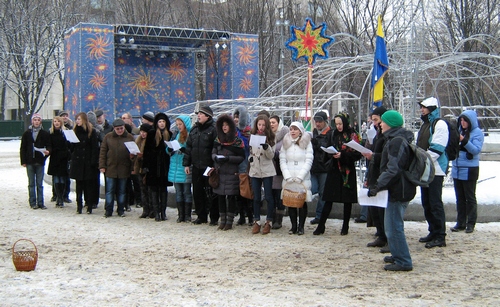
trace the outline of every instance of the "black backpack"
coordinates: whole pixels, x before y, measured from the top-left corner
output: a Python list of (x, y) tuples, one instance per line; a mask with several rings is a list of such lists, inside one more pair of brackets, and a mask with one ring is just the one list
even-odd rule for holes
[(454, 160), (458, 157), (460, 149), (460, 134), (458, 130), (457, 126), (444, 119), (438, 118), (433, 122), (432, 131), (430, 132), (433, 132), (437, 123), (438, 120), (442, 120), (447, 124), (448, 128), (449, 136), (447, 144), (445, 150), (447, 156), (450, 161)]

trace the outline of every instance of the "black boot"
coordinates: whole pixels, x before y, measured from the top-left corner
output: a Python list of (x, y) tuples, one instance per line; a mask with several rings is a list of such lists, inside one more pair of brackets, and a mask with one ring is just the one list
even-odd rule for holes
[(278, 229), (282, 228), (282, 219), (283, 221), (284, 210), (276, 210), (275, 215), (275, 219), (272, 226), (272, 229)]
[(298, 215), (297, 208), (289, 208), (288, 210), (291, 223), (292, 226), (288, 233), (291, 235), (292, 234), (296, 234), (297, 232), (297, 217)]
[(237, 222), (237, 225), (241, 225), (245, 224), (245, 219), (246, 205), (246, 201), (243, 197), (239, 196), (238, 197), (238, 203), (237, 201), (238, 206), (239, 218)]
[(177, 223), (184, 222), (185, 220), (185, 206), (184, 202), (177, 202), (178, 217), (177, 222)]
[(313, 233), (313, 235), (319, 235), (324, 234), (325, 230), (325, 225), (328, 218), (330, 214), (332, 207), (332, 202), (325, 202), (325, 204), (319, 221), (316, 229)]
[(167, 206), (167, 195), (166, 188), (161, 188), (164, 190), (159, 192), (160, 198), (160, 202), (161, 212), (160, 210), (161, 220), (163, 221), (167, 220), (166, 210)]
[(351, 214), (352, 207), (352, 203), (344, 203), (344, 212), (343, 225), (341, 231), (341, 235), (346, 235), (348, 234), (349, 226), (349, 222)]
[(150, 216), (150, 218), (152, 214), (155, 219), (155, 221), (161, 221), (160, 210), (160, 206), (158, 196), (159, 196), (157, 191), (151, 191), (151, 197), (150, 199), (152, 207), (153, 210), (151, 211)]
[(56, 183), (54, 189), (55, 189), (56, 197), (56, 207), (61, 208), (65, 207), (64, 206), (64, 194), (65, 184), (63, 183)]
[(253, 226), (253, 201), (245, 199), (244, 198), (245, 203), (244, 204), (245, 206), (248, 219), (248, 224), (249, 226)]
[(218, 230), (223, 230), (225, 226), (226, 222), (226, 218), (227, 218), (226, 212), (219, 212), (220, 222), (218, 228)]
[(303, 207), (299, 209), (299, 222), (298, 231), (298, 235), (303, 235), (304, 233), (304, 229), (305, 221), (307, 217), (307, 203), (304, 203)]
[(191, 222), (192, 203), (193, 202), (185, 202), (185, 222)]
[(77, 214), (82, 214), (83, 205), (81, 201), (77, 201)]

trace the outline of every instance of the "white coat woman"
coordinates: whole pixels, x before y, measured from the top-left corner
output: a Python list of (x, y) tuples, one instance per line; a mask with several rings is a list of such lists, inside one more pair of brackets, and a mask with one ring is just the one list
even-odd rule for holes
[[(287, 183), (294, 182), (301, 183), (305, 186), (307, 194), (305, 202), (302, 208), (288, 208), (290, 218), (292, 226), (288, 234), (293, 234), (304, 235), (304, 226), (307, 215), (307, 202), (312, 201), (310, 171), (313, 161), (313, 150), (311, 142), (311, 135), (305, 131), (301, 122), (292, 122), (290, 126), (290, 131), (284, 138), (282, 148), (280, 152), (280, 165), (283, 176), (283, 188)], [(297, 225), (297, 216), (298, 218), (298, 228)]]

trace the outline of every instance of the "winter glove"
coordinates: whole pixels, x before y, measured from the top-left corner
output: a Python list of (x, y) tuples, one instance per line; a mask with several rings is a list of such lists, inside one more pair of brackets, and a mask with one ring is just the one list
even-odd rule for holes
[(297, 177), (295, 177), (294, 176), (293, 181), (297, 183), (301, 183), (302, 181), (302, 179)]
[(249, 160), (250, 163), (253, 163), (253, 157), (250, 157)]
[(376, 196), (379, 190), (376, 186), (375, 188), (369, 189), (367, 195), (368, 197), (372, 197)]
[(184, 147), (182, 147), (178, 150), (181, 152), (185, 154), (186, 152), (186, 148)]
[(266, 150), (270, 147), (269, 146), (268, 144), (260, 144), (263, 149)]
[(290, 177), (284, 180), (288, 183), (294, 182), (293, 177)]
[(473, 158), (473, 154), (472, 154), (468, 152), (466, 153), (466, 157), (468, 160), (472, 160)]

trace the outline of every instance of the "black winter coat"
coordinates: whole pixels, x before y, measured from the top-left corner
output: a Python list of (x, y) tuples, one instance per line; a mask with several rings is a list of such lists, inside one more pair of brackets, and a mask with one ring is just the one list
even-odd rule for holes
[(64, 135), (63, 130), (56, 130), (50, 134), (50, 138), (52, 147), (48, 169), (48, 174), (54, 176), (68, 176), (68, 163), (71, 154), (69, 148), (69, 144)]
[(99, 171), (98, 168), (99, 155), (98, 138), (97, 131), (93, 129), (90, 137), (88, 136), (88, 132), (84, 130), (81, 126), (77, 126), (74, 130), (80, 142), (71, 144), (71, 151), (72, 151), (70, 167), (70, 178), (77, 180), (90, 180), (96, 178)]
[(149, 130), (147, 136), (144, 148), (143, 161), (143, 170), (147, 170), (146, 179), (146, 186), (153, 186), (166, 187), (173, 184), (168, 182), (168, 174), (170, 163), (170, 155), (166, 151), (166, 146), (165, 142), (170, 140), (162, 140), (157, 147), (155, 138), (156, 134), (156, 130)]
[(373, 139), (372, 152), (373, 152), (372, 157), (370, 161), (367, 176), (367, 182), (368, 188), (372, 188), (376, 186), (377, 180), (380, 174), (380, 165), (382, 154), (383, 149), (385, 145), (387, 139), (382, 136), (381, 132), (378, 132), (377, 136)]
[(416, 186), (410, 183), (403, 174), (403, 171), (409, 162), (410, 154), (410, 148), (402, 138), (406, 139), (408, 143), (412, 143), (414, 136), (412, 132), (401, 127), (389, 129), (383, 134), (383, 138), (385, 138), (385, 144), (382, 152), (380, 164), (380, 175), (377, 180), (377, 188), (380, 190), (389, 190), (389, 201), (411, 201), (414, 197), (416, 193)]
[(48, 132), (42, 129), (38, 132), (37, 139), (33, 141), (32, 130), (31, 125), (30, 128), (23, 133), (21, 140), (20, 153), (20, 157), (21, 165), (28, 165), (37, 164), (44, 165), (47, 157), (40, 152), (34, 150), (34, 147), (41, 148), (45, 148), (49, 151), (51, 151), (50, 136)]
[[(330, 145), (333, 145), (341, 154), (340, 159), (331, 158), (331, 167), (328, 173), (323, 194), (323, 200), (341, 203), (357, 203), (357, 180), (355, 162), (361, 159), (362, 154), (342, 144), (346, 143), (350, 140), (358, 140), (356, 132), (352, 128), (348, 128), (345, 133), (343, 132), (338, 132), (337, 130), (333, 133)], [(345, 169), (348, 169), (348, 174), (346, 173)]]
[(245, 158), (244, 147), (238, 148), (231, 146), (224, 146), (218, 143), (213, 149), (212, 153), (212, 157), (214, 160), (216, 155), (221, 155), (229, 158), (229, 160), (222, 163), (215, 162), (215, 168), (218, 169), (220, 182), (218, 187), (213, 189), (213, 193), (220, 195), (240, 195), (239, 182), (239, 177), (238, 173), (239, 165)]
[(313, 164), (311, 168), (311, 173), (326, 173), (328, 170), (326, 165), (325, 165), (329, 158), (327, 153), (320, 148), (323, 147), (330, 147), (329, 143), (331, 142), (333, 131), (328, 125), (320, 134), (317, 129), (313, 129), (313, 139), (311, 142), (313, 147), (314, 153), (314, 157)]
[(203, 124), (197, 122), (191, 131), (187, 140), (186, 147), (186, 154), (183, 160), (183, 166), (193, 166), (204, 171), (208, 166), (212, 167), (214, 165), (211, 155), (215, 139), (217, 136), (216, 130), (212, 117)]

